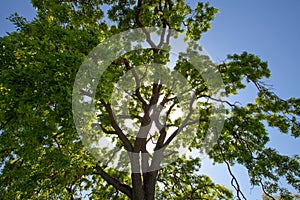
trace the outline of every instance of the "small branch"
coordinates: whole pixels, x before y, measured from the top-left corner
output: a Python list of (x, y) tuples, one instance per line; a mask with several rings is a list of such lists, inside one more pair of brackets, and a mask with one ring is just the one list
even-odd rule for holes
[(136, 96), (138, 99), (142, 104), (143, 109), (145, 110), (148, 104), (147, 103), (141, 95), (140, 90), (141, 85), (140, 80), (135, 70), (134, 71), (134, 67), (131, 71), (136, 83), (136, 88), (135, 92)]
[(112, 135), (112, 134), (116, 134), (117, 135), (116, 131), (111, 131), (107, 129), (101, 124), (99, 124), (100, 127), (104, 133)]
[[(175, 101), (173, 101), (173, 104), (169, 108), (166, 114), (166, 117), (168, 119), (169, 116), (169, 117), (174, 107), (177, 103)], [(168, 121), (166, 120), (166, 121)], [(166, 123), (166, 122), (165, 122)], [(166, 125), (166, 124), (165, 125)]]
[(275, 200), (275, 198), (269, 194), (269, 193), (265, 191), (265, 187), (263, 183), (262, 184), (262, 180), (260, 180), (261, 187), (265, 195), (266, 195), (273, 200)]
[(214, 98), (208, 95), (202, 95), (198, 97), (205, 97), (218, 102), (225, 103), (232, 107), (236, 106), (237, 103), (240, 103), (238, 102), (233, 103), (233, 104), (228, 101)]
[(169, 29), (168, 34), (166, 39), (166, 43), (169, 44), (170, 42), (171, 35), (172, 31), (172, 29)]
[(156, 46), (152, 40), (150, 34), (146, 29), (140, 20), (140, 16), (143, 3), (142, 0), (138, 0), (137, 8), (137, 12), (135, 18), (137, 24), (142, 30), (145, 34), (146, 36), (146, 40), (154, 50), (158, 51), (157, 47)]
[(169, 145), (173, 140), (180, 132), (180, 131), (188, 125), (188, 120), (189, 122), (190, 118), (194, 111), (192, 107), (193, 104), (196, 99), (196, 97), (194, 94), (190, 102), (189, 108), (189, 112), (187, 116), (180, 126), (174, 131), (164, 144), (163, 147), (165, 147)]
[(120, 117), (118, 118), (128, 119), (132, 119), (132, 118), (140, 120), (142, 119), (142, 117), (137, 115), (131, 115), (121, 114), (116, 116)]
[(70, 200), (75, 200), (75, 197), (74, 199), (72, 192), (73, 194), (73, 192), (72, 188), (68, 187), (66, 187), (66, 189), (70, 195), (70, 197), (71, 195)]
[(12, 122), (13, 117), (10, 117), (7, 121), (0, 126), (0, 130), (6, 129), (5, 128), (10, 122), (11, 120)]
[(80, 94), (86, 96), (91, 97), (94, 95), (88, 91), (87, 91), (83, 89), (81, 89), (80, 92)]
[(237, 193), (237, 196), (240, 200), (240, 194), (242, 195), (243, 199), (247, 200), (246, 199), (246, 198), (240, 188), (240, 186), (235, 176), (232, 171), (229, 163), (225, 158), (223, 151), (219, 142), (219, 140), (217, 143), (221, 153), (223, 160), (224, 161), (231, 176), (232, 177), (231, 184), (235, 189)]
[(163, 24), (163, 28), (160, 40), (160, 42), (157, 47), (158, 49), (162, 49), (161, 48), (164, 42), (164, 39), (166, 31), (166, 25), (164, 21)]

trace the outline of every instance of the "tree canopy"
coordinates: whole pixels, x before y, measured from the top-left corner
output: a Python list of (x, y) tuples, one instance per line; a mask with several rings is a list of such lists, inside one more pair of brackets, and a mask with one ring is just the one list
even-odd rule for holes
[[(246, 199), (237, 179), (231, 169), (236, 163), (246, 167), (252, 185), (261, 186), (265, 198), (275, 199), (278, 195), (284, 199), (293, 199), (291, 192), (278, 183), (283, 178), (295, 191), (300, 191), (300, 155), (286, 156), (266, 145), (270, 139), (267, 127), (275, 127), (283, 133), (298, 138), (300, 134), (300, 98), (280, 99), (263, 81), (271, 76), (267, 62), (248, 52), (229, 55), (224, 63), (215, 64), (203, 52), (199, 42), (203, 33), (211, 29), (211, 23), (218, 11), (203, 1), (191, 6), (182, 0), (115, 1), (105, 0), (31, 0), (32, 4), (37, 10), (37, 15), (31, 22), (16, 13), (9, 18), (18, 30), (0, 38), (0, 76), (0, 156), (0, 199), (74, 199), (78, 198), (101, 199), (230, 199)], [(201, 167), (201, 153), (207, 154), (216, 163), (225, 163), (232, 178), (231, 184), (236, 190), (232, 191), (214, 182), (207, 175), (197, 172)], [(243, 105), (230, 101), (226, 98), (235, 94), (253, 84), (257, 91), (256, 101)], [(176, 40), (184, 42), (186, 46), (180, 46)], [(185, 149), (191, 152), (179, 154)]]

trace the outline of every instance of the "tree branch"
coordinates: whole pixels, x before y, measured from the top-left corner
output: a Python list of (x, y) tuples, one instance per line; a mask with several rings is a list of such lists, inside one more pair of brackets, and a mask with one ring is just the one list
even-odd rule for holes
[(140, 80), (135, 70), (134, 71), (134, 67), (131, 71), (132, 74), (135, 80), (136, 86), (135, 93), (138, 99), (142, 104), (142, 106), (145, 112), (145, 108), (146, 109), (148, 105), (147, 103), (141, 95), (140, 90), (141, 85)]
[(115, 178), (111, 176), (107, 173), (97, 164), (94, 169), (97, 170), (92, 174), (96, 174), (99, 175), (107, 182), (118, 190), (122, 192), (128, 196), (130, 198), (132, 198), (132, 188), (129, 186), (120, 182), (120, 181)]
[(127, 151), (132, 152), (133, 150), (133, 148), (130, 142), (121, 129), (118, 125), (116, 121), (111, 107), (109, 103), (106, 103), (102, 100), (99, 101), (104, 105), (104, 106), (110, 117), (110, 121), (112, 126), (115, 130), (118, 137), (122, 142), (124, 146)]
[(165, 147), (169, 145), (173, 140), (180, 132), (182, 129), (188, 125), (188, 120), (189, 122), (190, 118), (194, 111), (192, 107), (193, 104), (196, 99), (196, 95), (193, 95), (193, 99), (192, 97), (189, 107), (189, 112), (187, 116), (180, 126), (175, 130), (163, 145), (163, 147)]
[(225, 158), (223, 151), (219, 142), (219, 140), (217, 143), (221, 153), (222, 158), (226, 165), (229, 173), (232, 178), (231, 183), (231, 185), (235, 188), (237, 195), (238, 198), (241, 199), (240, 195), (242, 195), (243, 199), (247, 200), (246, 199), (246, 198), (240, 188), (240, 186), (235, 176), (232, 171), (229, 163)]
[(139, 27), (140, 27), (145, 34), (146, 36), (146, 40), (154, 50), (156, 53), (158, 50), (156, 46), (152, 40), (151, 37), (150, 33), (148, 32), (140, 20), (140, 16), (143, 3), (142, 0), (138, 0), (137, 9), (136, 15), (135, 18), (136, 22), (138, 26)]

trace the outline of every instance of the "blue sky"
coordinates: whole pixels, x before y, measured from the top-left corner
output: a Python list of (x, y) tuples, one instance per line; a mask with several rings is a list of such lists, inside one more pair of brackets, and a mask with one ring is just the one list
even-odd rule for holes
[[(299, 46), (300, 48), (300, 1), (295, 0), (283, 1), (252, 0), (250, 1), (228, 0), (210, 0), (209, 2), (214, 6), (220, 9), (220, 13), (216, 16), (211, 30), (204, 34), (202, 44), (216, 62), (219, 62), (225, 59), (227, 54), (238, 53), (245, 51), (258, 55), (264, 60), (268, 61), (272, 76), (266, 82), (274, 86), (274, 90), (281, 98), (300, 97), (300, 91), (299, 87), (300, 79), (300, 69), (298, 59), (300, 55)], [(271, 138), (270, 146), (275, 147), (283, 154), (300, 154), (300, 139), (296, 140), (289, 136), (280, 134), (276, 129), (269, 129)], [(261, 190), (257, 188), (252, 188), (248, 185), (247, 172), (241, 167), (235, 167), (234, 170), (240, 180), (244, 192), (249, 199), (261, 199)], [(226, 167), (223, 165), (212, 166), (209, 162), (203, 162), (204, 166), (203, 172), (208, 172), (214, 180), (227, 185), (229, 178), (228, 173), (224, 173)], [(252, 101), (252, 97), (253, 90), (248, 90), (241, 92), (237, 98), (245, 102)]]
[[(300, 98), (299, 78), (300, 74), (300, 69), (298, 59), (300, 55), (300, 21), (300, 1), (295, 0), (283, 1), (261, 1), (257, 0), (247, 1), (228, 0), (224, 1), (211, 0), (210, 3), (221, 10), (214, 21), (211, 30), (203, 35), (202, 44), (216, 62), (224, 60), (227, 54), (238, 53), (245, 51), (258, 55), (264, 60), (268, 61), (272, 76), (265, 82), (271, 84), (278, 95), (283, 98), (288, 98), (292, 96)], [(300, 153), (300, 147), (296, 148), (288, 148), (288, 145), (284, 145), (287, 153)], [(241, 96), (244, 100), (249, 101), (251, 90), (245, 92), (241, 92)]]
[[(285, 1), (257, 0), (246, 1), (238, 0), (209, 0), (211, 4), (220, 9), (220, 11), (213, 23), (212, 29), (203, 35), (202, 44), (209, 54), (216, 62), (220, 62), (225, 59), (227, 54), (238, 53), (245, 51), (258, 55), (264, 60), (268, 61), (272, 76), (266, 83), (273, 85), (275, 92), (284, 99), (292, 96), (300, 98), (300, 68), (298, 59), (300, 56), (300, 0), (294, 0)], [(29, 0), (1, 0), (0, 7), (0, 36), (4, 36), (6, 32), (10, 32), (14, 30), (13, 26), (6, 18), (15, 11), (29, 19), (33, 18), (35, 14), (35, 10), (31, 7)], [(284, 154), (300, 154), (300, 139), (294, 140), (291, 136), (282, 135), (274, 129), (270, 129), (270, 134), (272, 139), (270, 146), (278, 148)], [(228, 185), (229, 183), (229, 177), (224, 166), (220, 165), (212, 166), (208, 160), (203, 165), (203, 172), (209, 174), (217, 182)], [(261, 199), (261, 191), (257, 189), (250, 190), (247, 180), (245, 172), (241, 167), (233, 168), (241, 180), (240, 181), (246, 195), (250, 199)], [(251, 101), (253, 90), (242, 91), (238, 97), (242, 102)], [(192, 6), (194, 1), (190, 1)]]

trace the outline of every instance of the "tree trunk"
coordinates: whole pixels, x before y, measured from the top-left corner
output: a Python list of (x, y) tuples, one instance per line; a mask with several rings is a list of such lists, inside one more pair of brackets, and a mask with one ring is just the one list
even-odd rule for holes
[(158, 172), (157, 170), (155, 171), (147, 172), (144, 177), (145, 177), (144, 180), (144, 188), (146, 200), (154, 200), (155, 196), (155, 192), (156, 180)]
[(141, 168), (139, 158), (139, 154), (137, 153), (132, 153), (130, 156), (131, 163), (131, 167), (132, 173), (131, 172), (132, 184), (132, 200), (145, 200), (145, 193), (143, 189), (143, 183), (140, 170)]
[(133, 173), (131, 174), (132, 180), (132, 200), (145, 200), (145, 193), (143, 189), (143, 185), (141, 175), (140, 173)]
[(158, 172), (159, 171), (151, 171), (153, 172), (148, 172), (144, 174), (143, 182), (140, 173), (133, 173), (131, 174), (132, 180), (132, 200), (154, 200), (155, 198), (155, 192), (156, 180)]

